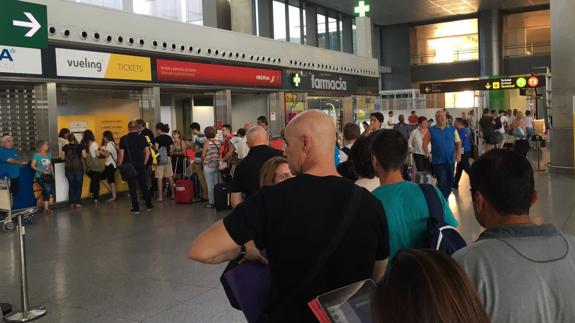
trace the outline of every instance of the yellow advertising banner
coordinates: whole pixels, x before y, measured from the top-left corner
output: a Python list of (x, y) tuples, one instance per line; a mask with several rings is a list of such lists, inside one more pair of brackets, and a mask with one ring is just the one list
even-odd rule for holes
[(108, 79), (137, 80), (144, 81), (151, 81), (151, 63), (149, 57), (132, 56), (128, 55), (112, 54), (106, 71), (105, 78)]
[[(96, 116), (92, 115), (84, 115), (58, 116), (58, 129), (65, 128), (70, 129), (72, 134), (74, 134), (79, 142), (81, 140), (83, 132), (88, 129), (93, 131), (98, 145), (102, 145), (102, 133), (108, 130), (113, 132), (116, 144), (119, 146), (119, 139), (129, 132), (127, 126), (130, 119), (127, 114), (118, 114), (116, 115), (100, 115)], [(123, 182), (119, 173), (120, 172), (116, 172), (116, 186), (118, 192), (126, 191), (128, 190), (127, 183)], [(85, 175), (83, 183), (82, 197), (88, 197), (89, 193), (89, 178)], [(105, 186), (101, 185), (100, 191), (103, 193), (107, 193)]]

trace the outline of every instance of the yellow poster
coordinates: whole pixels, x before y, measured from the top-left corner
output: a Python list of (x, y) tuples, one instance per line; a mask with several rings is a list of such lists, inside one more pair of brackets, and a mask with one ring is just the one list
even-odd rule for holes
[[(71, 133), (75, 135), (79, 142), (81, 141), (83, 132), (86, 130), (93, 130), (98, 145), (101, 145), (103, 132), (108, 130), (112, 132), (114, 136), (116, 145), (119, 145), (120, 138), (128, 133), (128, 124), (130, 117), (126, 114), (118, 114), (116, 115), (84, 115), (58, 116), (58, 129), (65, 128), (70, 129)], [(116, 184), (118, 192), (127, 191), (127, 183), (123, 182), (119, 173), (120, 172), (116, 172)], [(88, 197), (89, 193), (89, 185), (90, 179), (85, 175), (83, 185), (83, 192), (82, 197)], [(100, 190), (101, 194), (107, 194), (105, 186), (101, 185)]]

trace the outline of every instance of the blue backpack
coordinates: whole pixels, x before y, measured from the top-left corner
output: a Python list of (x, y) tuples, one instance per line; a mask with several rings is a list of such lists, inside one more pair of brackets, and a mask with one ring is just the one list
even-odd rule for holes
[(428, 248), (445, 252), (449, 255), (453, 255), (456, 251), (468, 246), (457, 230), (445, 222), (443, 215), (443, 207), (434, 186), (430, 184), (418, 184), (425, 197), (430, 214), (428, 221)]

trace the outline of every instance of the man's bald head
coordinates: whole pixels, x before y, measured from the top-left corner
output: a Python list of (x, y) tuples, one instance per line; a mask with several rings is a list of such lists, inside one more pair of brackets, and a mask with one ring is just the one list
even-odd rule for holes
[(9, 135), (6, 135), (2, 137), (2, 147), (9, 149), (13, 148), (13, 137)]
[(290, 162), (290, 169), (296, 174), (304, 173), (309, 170), (319, 169), (328, 173), (335, 172), (334, 151), (335, 147), (336, 131), (334, 122), (328, 115), (321, 111), (317, 110), (309, 110), (299, 115), (289, 123), (286, 128), (285, 135), (287, 146), (286, 153)]
[(268, 138), (266, 130), (260, 126), (256, 126), (251, 128), (247, 131), (246, 136), (247, 143), (250, 148), (253, 147), (264, 145), (268, 145)]

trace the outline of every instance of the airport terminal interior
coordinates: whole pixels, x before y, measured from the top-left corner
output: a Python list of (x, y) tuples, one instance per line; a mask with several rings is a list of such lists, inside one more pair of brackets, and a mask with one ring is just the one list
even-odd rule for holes
[(170, 322), (409, 322), (575, 322), (575, 189), (575, 58), (575, 3), (567, 0), (5, 0), (0, 19), (0, 321), (57, 323)]

